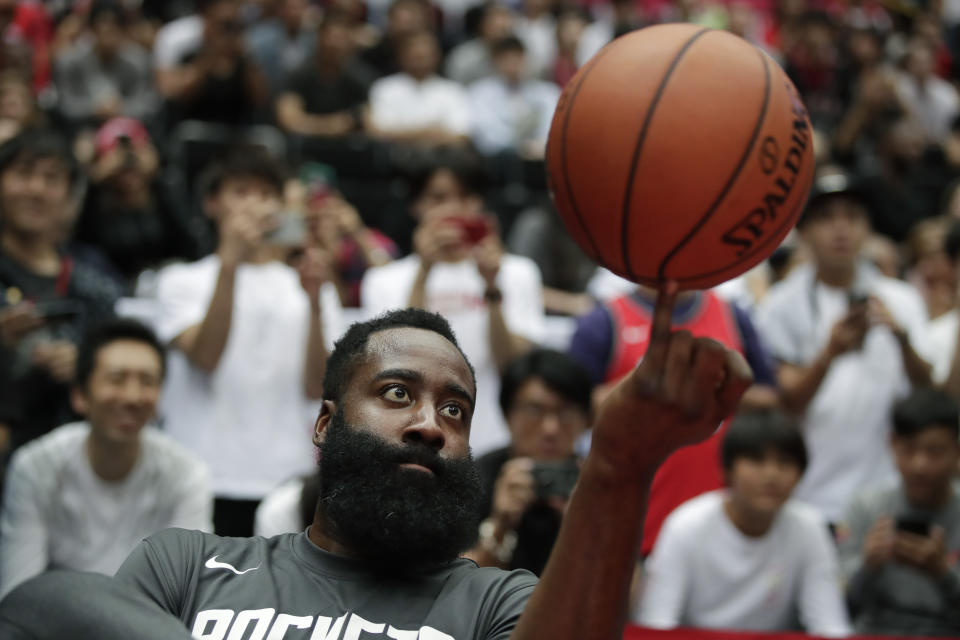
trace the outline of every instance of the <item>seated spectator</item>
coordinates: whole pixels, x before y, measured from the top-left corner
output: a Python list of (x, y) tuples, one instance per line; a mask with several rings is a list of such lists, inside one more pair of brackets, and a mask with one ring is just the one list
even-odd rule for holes
[(556, 23), (552, 10), (554, 0), (523, 0), (519, 10), (519, 14), (515, 20), (515, 33), (522, 41), (526, 50), (531, 77), (542, 79), (549, 78), (551, 66), (556, 54)]
[(561, 88), (565, 87), (567, 83), (577, 71), (581, 63), (579, 52), (580, 46), (590, 22), (589, 17), (584, 10), (574, 7), (567, 7), (556, 17), (556, 23), (554, 56), (550, 66), (549, 79)]
[(491, 0), (481, 8), (478, 31), (476, 36), (454, 47), (448, 54), (445, 67), (445, 76), (463, 85), (468, 85), (494, 74), (494, 49), (496, 44), (513, 33), (513, 12), (505, 5)]
[(837, 555), (825, 522), (815, 510), (790, 498), (807, 465), (807, 452), (798, 430), (783, 414), (767, 412), (735, 416), (722, 444), (722, 461), (727, 488), (707, 493), (682, 504), (667, 519), (652, 555), (645, 561), (646, 581), (639, 605), (638, 622), (645, 626), (667, 629), (679, 626), (722, 630), (785, 631), (795, 629), (798, 623), (809, 634), (836, 637), (850, 634), (850, 628), (840, 588)]
[(96, 0), (90, 10), (88, 18), (91, 36), (81, 40), (57, 59), (54, 66), (54, 80), (58, 93), (58, 107), (63, 118), (75, 130), (97, 126), (112, 118), (124, 116), (151, 123), (159, 108), (159, 98), (154, 88), (149, 54), (127, 36), (124, 30), (128, 27), (126, 10), (117, 0)]
[(283, 179), (277, 165), (257, 150), (238, 149), (212, 167), (204, 177), (204, 208), (218, 226), (219, 244), (215, 253), (193, 263), (168, 266), (157, 275), (158, 335), (173, 347), (170, 357), (171, 370), (163, 405), (165, 427), (172, 437), (198, 454), (210, 466), (215, 499), (214, 526), (219, 535), (252, 536), (255, 509), (260, 499), (290, 475), (314, 470), (313, 455), (302, 446), (315, 412), (309, 402), (320, 398), (328, 348), (338, 335), (340, 305), (335, 287), (328, 282), (329, 268), (309, 245), (297, 270), (284, 262), (291, 250), (302, 248), (291, 234), (305, 225), (278, 226), (285, 218), (278, 216)]
[(58, 247), (73, 203), (72, 190), (79, 178), (77, 167), (65, 142), (55, 133), (45, 130), (27, 130), (4, 143), (0, 150), (0, 321), (0, 378), (5, 381), (5, 407), (0, 408), (0, 414), (16, 420), (19, 426), (12, 438), (14, 447), (42, 434), (73, 418), (69, 397), (69, 383), (73, 377), (76, 358), (76, 345), (86, 328), (113, 314), (113, 306), (121, 292), (109, 276), (86, 261), (76, 260)]
[[(629, 293), (614, 296), (578, 319), (569, 351), (589, 372), (596, 386), (595, 403), (599, 404), (619, 380), (634, 368), (647, 352), (656, 294), (652, 289), (628, 283)], [(755, 384), (742, 396), (741, 407), (748, 409), (768, 408), (778, 404), (775, 373), (770, 357), (747, 313), (708, 290), (684, 292), (678, 296), (673, 316), (673, 326), (679, 330), (687, 330), (695, 337), (709, 337), (742, 353), (753, 370)], [(719, 464), (724, 425), (711, 438), (673, 453), (659, 468), (653, 482), (640, 551), (647, 555), (653, 547), (665, 518), (680, 504), (700, 494), (723, 487), (723, 471)]]
[(894, 430), (890, 445), (900, 474), (896, 486), (872, 489), (854, 499), (838, 532), (842, 568), (847, 581), (847, 596), (857, 633), (914, 636), (960, 636), (960, 496), (952, 482), (960, 457), (958, 426), (960, 411), (956, 401), (943, 393), (930, 389), (917, 389), (893, 410)]
[(946, 241), (951, 228), (951, 219), (946, 215), (918, 222), (911, 231), (906, 244), (908, 267), (905, 279), (916, 287), (925, 300), (932, 327), (934, 320), (949, 312), (954, 308), (957, 297), (957, 272), (946, 250)]
[(234, 125), (250, 124), (255, 121), (267, 98), (266, 83), (256, 64), (244, 52), (243, 27), (239, 0), (202, 0), (196, 3), (202, 18), (202, 38), (178, 49), (180, 56), (171, 67), (157, 67), (157, 86), (161, 94), (167, 100), (171, 121), (196, 120)]
[(343, 14), (329, 13), (324, 18), (319, 28), (319, 41), (316, 51), (307, 62), (288, 78), (276, 104), (277, 120), (281, 127), (290, 133), (305, 136), (341, 136), (364, 129), (367, 112), (368, 93), (375, 73), (354, 58), (355, 48), (351, 38), (351, 24)]
[(819, 172), (798, 228), (811, 256), (811, 262), (794, 268), (784, 280), (776, 284), (759, 306), (756, 316), (759, 331), (778, 363), (778, 375), (784, 406), (801, 415), (801, 426), (812, 460), (796, 492), (797, 499), (817, 507), (830, 523), (838, 521), (851, 497), (861, 490), (893, 480), (895, 472), (886, 443), (890, 429), (890, 409), (896, 401), (909, 393), (911, 386), (929, 384), (930, 366), (918, 353), (927, 353), (924, 337), (928, 322), (925, 305), (917, 290), (904, 282), (883, 276), (861, 258), (861, 249), (870, 232), (869, 220), (858, 190), (846, 174), (828, 166)]
[(45, 117), (39, 109), (27, 78), (15, 71), (0, 72), (0, 144), (13, 137), (25, 129), (39, 127), (45, 123)]
[(31, 79), (34, 93), (39, 93), (50, 84), (50, 50), (54, 32), (53, 23), (43, 2), (25, 2), (18, 0), (0, 0), (0, 69), (17, 71), (22, 77)]
[(478, 81), (470, 87), (471, 111), (474, 115), (472, 136), (477, 149), (488, 156), (510, 150), (526, 158), (543, 159), (551, 123), (560, 93), (559, 88), (551, 83), (526, 78), (527, 65), (524, 45), (518, 38), (510, 36), (493, 45), (493, 61), (496, 71), (495, 75)]
[(557, 535), (564, 507), (578, 475), (579, 462), (575, 450), (576, 441), (590, 426), (592, 385), (586, 370), (564, 353), (539, 348), (519, 357), (509, 364), (502, 375), (500, 391), (500, 406), (510, 431), (510, 444), (481, 456), (476, 462), (485, 487), (479, 543), (467, 554), (481, 566), (495, 566), (506, 569), (524, 568), (539, 575), (543, 569)]
[(400, 46), (399, 53), (401, 72), (378, 80), (371, 86), (370, 99), (372, 133), (388, 140), (426, 145), (462, 145), (467, 143), (471, 125), (470, 105), (466, 90), (455, 82), (436, 76), (441, 54), (436, 36), (428, 31), (419, 31), (406, 37)]
[[(932, 372), (931, 376), (933, 383), (941, 388), (956, 399), (960, 399), (960, 353), (958, 335), (960, 331), (960, 312), (957, 308), (960, 298), (955, 298), (954, 307), (948, 311), (930, 321), (927, 336), (928, 358), (932, 365)], [(955, 277), (960, 273), (960, 222), (953, 221), (944, 240), (943, 249), (949, 262), (952, 273)]]
[(153, 420), (162, 384), (164, 369), (164, 350), (150, 329), (130, 320), (113, 320), (94, 328), (80, 345), (72, 396), (74, 406), (87, 420), (62, 426), (16, 451), (10, 466), (0, 518), (0, 597), (26, 579), (51, 569), (69, 569), (113, 574), (143, 537), (172, 526), (211, 531), (212, 498), (206, 467), (195, 457), (155, 429), (145, 427)]
[(952, 84), (937, 76), (935, 72), (935, 53), (927, 41), (915, 37), (909, 44), (903, 65), (904, 69), (899, 75), (896, 82), (897, 92), (912, 117), (916, 118), (920, 125), (928, 143), (938, 143), (948, 136), (952, 124), (960, 113), (960, 95)]
[(482, 202), (468, 169), (453, 165), (440, 165), (425, 172), (415, 191), (416, 197), (412, 211), (418, 222), (413, 235), (414, 254), (368, 271), (360, 285), (363, 310), (370, 316), (392, 309), (415, 307), (441, 313), (452, 325), (461, 342), (462, 349), (476, 369), (478, 392), (470, 439), (472, 449), (477, 456), (507, 444), (509, 435), (497, 405), (496, 393), (499, 371), (510, 361), (540, 339), (544, 329), (543, 298), (540, 275), (535, 263), (526, 258), (505, 253), (495, 224), (482, 210)]
[(187, 208), (175, 201), (174, 196), (157, 180), (158, 154), (141, 122), (126, 118), (116, 118), (103, 125), (95, 136), (96, 155), (89, 174), (92, 182), (75, 228), (74, 240), (101, 249), (118, 270), (131, 292), (139, 274), (145, 269), (159, 266), (162, 262), (175, 258), (195, 258), (199, 242), (191, 230), (191, 222), (186, 216)]
[(394, 0), (387, 11), (387, 20), (383, 35), (375, 45), (363, 51), (360, 57), (362, 61), (373, 69), (379, 77), (395, 74), (401, 70), (398, 64), (402, 42), (410, 35), (420, 31), (433, 29), (434, 23), (431, 6), (427, 0)]
[(247, 44), (252, 58), (263, 72), (268, 82), (271, 95), (276, 95), (283, 87), (286, 77), (310, 61), (314, 54), (316, 36), (314, 20), (310, 5), (307, 0), (279, 0), (276, 4), (275, 15), (263, 19), (248, 30), (247, 37)]
[(319, 473), (312, 473), (298, 476), (284, 483), (269, 493), (260, 503), (256, 511), (254, 527), (254, 535), (267, 538), (284, 533), (300, 533), (312, 524), (320, 495)]

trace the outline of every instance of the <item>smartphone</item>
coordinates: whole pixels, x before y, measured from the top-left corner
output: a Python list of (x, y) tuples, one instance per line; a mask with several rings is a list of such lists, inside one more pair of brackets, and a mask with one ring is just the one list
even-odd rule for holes
[(463, 232), (467, 244), (472, 246), (477, 244), (493, 232), (491, 223), (485, 218), (476, 216), (457, 216), (449, 219), (451, 223), (459, 227)]
[(34, 312), (49, 324), (63, 322), (72, 322), (80, 316), (82, 309), (79, 303), (75, 300), (63, 299), (56, 299), (54, 300), (42, 301), (34, 303)]
[(306, 242), (307, 234), (307, 224), (303, 215), (296, 211), (286, 210), (277, 214), (278, 223), (273, 229), (265, 234), (264, 238), (267, 243), (279, 246), (301, 246)]
[(896, 519), (896, 530), (905, 532), (920, 536), (928, 537), (930, 533), (930, 521), (925, 519), (914, 517), (903, 516)]
[(337, 189), (336, 171), (328, 165), (315, 162), (304, 163), (299, 172), (299, 178), (307, 190), (307, 200), (310, 206), (317, 208), (322, 206), (328, 198), (336, 193)]
[(541, 499), (554, 497), (569, 498), (577, 481), (579, 473), (579, 464), (573, 458), (568, 460), (535, 462), (533, 470), (536, 496)]

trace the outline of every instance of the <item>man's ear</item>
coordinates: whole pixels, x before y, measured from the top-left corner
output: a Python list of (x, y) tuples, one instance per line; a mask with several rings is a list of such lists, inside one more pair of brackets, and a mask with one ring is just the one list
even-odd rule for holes
[(315, 424), (313, 439), (314, 445), (319, 447), (322, 443), (325, 437), (325, 431), (332, 417), (337, 410), (337, 406), (335, 402), (328, 400), (322, 400), (319, 414)]
[(87, 414), (89, 406), (84, 392), (80, 387), (72, 386), (70, 390), (70, 399), (73, 410), (77, 413), (83, 415)]

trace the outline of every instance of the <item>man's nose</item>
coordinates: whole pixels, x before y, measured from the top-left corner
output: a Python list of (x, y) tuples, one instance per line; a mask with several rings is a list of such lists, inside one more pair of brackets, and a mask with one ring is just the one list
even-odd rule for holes
[(435, 407), (428, 405), (423, 408), (417, 413), (415, 421), (405, 428), (402, 436), (403, 442), (424, 444), (436, 451), (441, 451), (445, 443), (444, 433), (439, 421), (438, 413)]

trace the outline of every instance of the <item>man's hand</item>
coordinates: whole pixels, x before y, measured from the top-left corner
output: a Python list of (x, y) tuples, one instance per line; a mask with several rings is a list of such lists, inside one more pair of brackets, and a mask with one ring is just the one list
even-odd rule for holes
[(423, 267), (427, 268), (440, 261), (462, 246), (464, 242), (463, 231), (458, 227), (448, 221), (449, 215), (431, 213), (427, 215), (415, 231), (413, 237), (414, 251), (419, 255)]
[(867, 317), (869, 326), (875, 325), (887, 327), (900, 340), (908, 338), (906, 332), (903, 328), (896, 320), (886, 305), (877, 297), (871, 296), (868, 301), (867, 306)]
[(312, 309), (319, 308), (321, 284), (330, 281), (332, 267), (330, 253), (318, 247), (308, 247), (301, 258), (297, 268), (300, 278), (301, 285), (307, 294)]
[(29, 333), (42, 326), (44, 322), (43, 318), (36, 313), (32, 304), (26, 302), (22, 302), (12, 306), (0, 309), (0, 340), (5, 347), (12, 348)]
[(868, 311), (868, 305), (855, 305), (832, 328), (827, 350), (832, 358), (860, 348), (862, 344), (869, 326)]
[(515, 530), (520, 521), (523, 514), (535, 499), (533, 468), (534, 464), (531, 458), (515, 458), (506, 462), (502, 468), (495, 484), (491, 516), (496, 525), (504, 532)]
[(863, 548), (864, 563), (867, 568), (875, 570), (880, 568), (892, 559), (896, 534), (893, 518), (886, 516), (882, 516), (875, 521), (865, 537)]
[(897, 530), (893, 544), (893, 555), (897, 560), (926, 572), (936, 577), (940, 577), (949, 569), (949, 565), (945, 543), (945, 530), (939, 526), (933, 526), (928, 537)]
[(478, 271), (484, 280), (487, 287), (491, 287), (495, 286), (496, 280), (501, 264), (502, 258), (504, 253), (502, 244), (498, 236), (494, 233), (491, 233), (472, 248), (471, 253), (474, 260), (477, 266)]
[(217, 253), (224, 265), (234, 267), (250, 258), (254, 252), (262, 243), (265, 231), (269, 226), (269, 219), (279, 210), (280, 204), (278, 200), (272, 199), (259, 200), (251, 199), (229, 211), (225, 212), (226, 216), (221, 229), (221, 238)]
[(38, 345), (33, 352), (33, 362), (47, 370), (53, 379), (62, 383), (68, 383), (72, 381), (75, 373), (77, 354), (77, 348), (73, 343), (63, 340), (58, 340)]
[(654, 313), (649, 348), (637, 368), (617, 385), (599, 410), (588, 463), (600, 464), (599, 472), (616, 481), (647, 482), (658, 465), (676, 449), (701, 441), (713, 434), (722, 421), (735, 410), (743, 393), (752, 383), (753, 375), (743, 356), (710, 338), (695, 338), (687, 331), (671, 331), (671, 321), (677, 290), (676, 282), (670, 282), (660, 292)]

